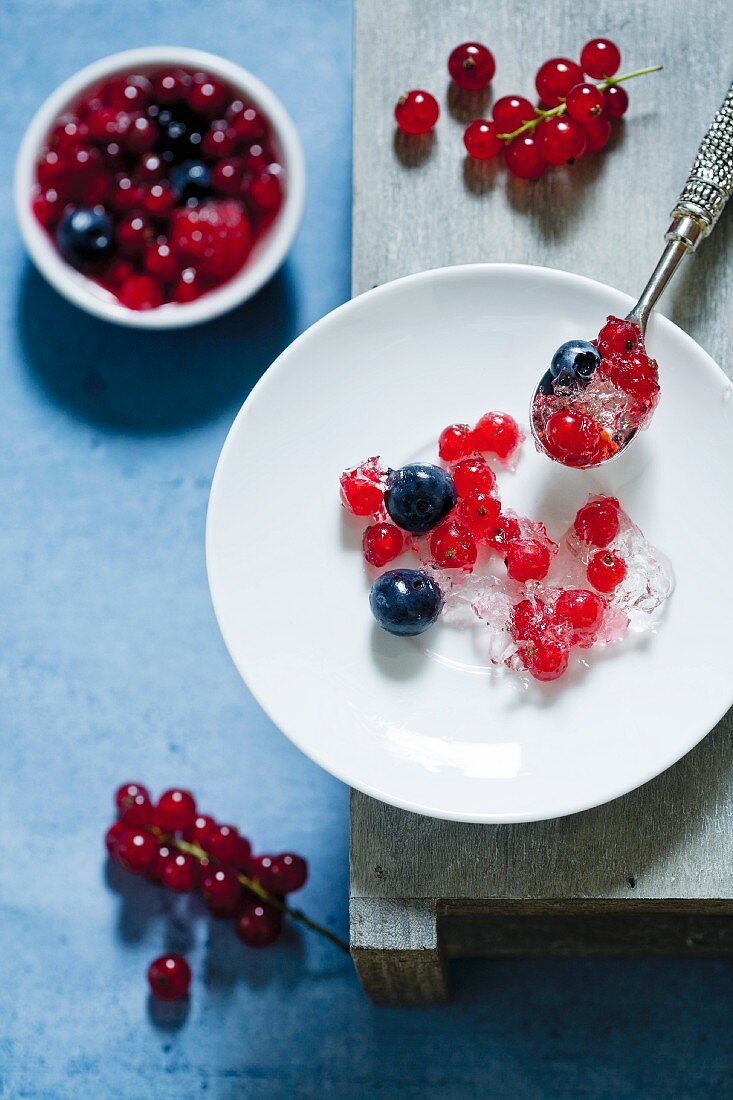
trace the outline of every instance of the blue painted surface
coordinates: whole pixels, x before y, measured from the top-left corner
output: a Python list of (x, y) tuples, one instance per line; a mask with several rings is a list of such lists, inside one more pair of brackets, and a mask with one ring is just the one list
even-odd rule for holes
[[(455, 967), (456, 1003), (426, 1012), (375, 1010), (363, 1000), (349, 960), (312, 936), (290, 932), (279, 946), (261, 954), (241, 948), (228, 925), (211, 927), (186, 898), (175, 902), (140, 881), (106, 871), (100, 848), (112, 789), (123, 779), (191, 785), (206, 808), (243, 826), (260, 849), (297, 848), (311, 859), (313, 877), (302, 898), (304, 906), (346, 935), (347, 791), (291, 748), (253, 703), (228, 660), (210, 609), (203, 560), (203, 528), (209, 481), (228, 426), (254, 381), (295, 334), (348, 296), (351, 30), (349, 0), (156, 0), (103, 5), (97, 0), (5, 0), (0, 13), (4, 79), (0, 87), (0, 273), (1, 489), (0, 562), (2, 725), (0, 992), (2, 1096), (39, 1100), (279, 1097), (647, 1097), (724, 1095), (733, 1052), (729, 1026), (731, 964), (727, 961), (466, 963)], [(279, 91), (301, 130), (311, 173), (306, 221), (285, 270), (249, 306), (208, 328), (179, 335), (139, 336), (92, 321), (63, 302), (29, 269), (12, 219), (9, 172), (20, 135), (33, 110), (62, 78), (105, 52), (157, 41), (194, 45), (223, 53), (251, 68)], [(167, 946), (187, 950), (196, 977), (187, 1011), (149, 1006), (144, 975), (149, 960)]]

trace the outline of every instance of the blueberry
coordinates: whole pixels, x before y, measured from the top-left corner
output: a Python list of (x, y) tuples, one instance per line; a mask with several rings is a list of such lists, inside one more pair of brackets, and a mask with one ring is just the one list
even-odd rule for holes
[(109, 216), (99, 208), (86, 208), (78, 207), (67, 212), (61, 220), (56, 230), (56, 242), (61, 254), (68, 263), (78, 270), (82, 271), (91, 270), (113, 253), (113, 228)]
[(205, 199), (211, 195), (211, 174), (209, 168), (200, 161), (187, 161), (171, 169), (170, 175), (170, 186), (177, 201), (184, 203), (191, 199)]
[(444, 469), (432, 465), (415, 463), (391, 472), (388, 486), (384, 499), (386, 509), (396, 525), (414, 534), (423, 534), (437, 526), (448, 514), (455, 505), (457, 497), (452, 478)]
[(570, 380), (586, 383), (596, 371), (600, 362), (600, 355), (596, 347), (587, 342), (579, 340), (570, 340), (559, 347), (555, 353), (551, 362), (550, 369), (551, 374), (557, 378), (561, 373)]
[(160, 109), (154, 119), (159, 134), (154, 149), (168, 164), (179, 164), (198, 154), (204, 132), (209, 125), (184, 104), (179, 103), (170, 108)]
[(386, 572), (376, 579), (370, 591), (370, 607), (377, 624), (388, 632), (396, 635), (409, 636), (422, 633), (435, 623), (442, 609), (443, 599), (440, 588), (430, 575), (423, 570), (397, 569)]

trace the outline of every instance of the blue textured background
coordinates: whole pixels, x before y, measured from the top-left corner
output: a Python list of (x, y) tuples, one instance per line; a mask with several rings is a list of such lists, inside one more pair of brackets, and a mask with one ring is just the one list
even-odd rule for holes
[[(244, 827), (260, 849), (298, 848), (310, 857), (313, 874), (303, 905), (347, 935), (347, 791), (291, 748), (251, 701), (223, 649), (210, 608), (202, 553), (208, 485), (228, 426), (254, 381), (294, 335), (349, 295), (351, 17), (349, 0), (123, 0), (3, 0), (1, 22), (0, 380), (2, 803), (0, 1046), (3, 1096), (51, 1100), (215, 1097), (499, 1097), (714, 1097), (726, 1092), (733, 1048), (729, 1027), (730, 961), (525, 961), (456, 965), (456, 1002), (446, 1009), (417, 1012), (376, 1010), (363, 1000), (349, 960), (312, 936), (290, 932), (279, 946), (261, 954), (241, 948), (228, 925), (211, 927), (187, 898), (175, 902), (138, 880), (106, 872), (101, 848), (113, 787), (135, 777), (157, 789), (175, 782), (193, 787), (205, 808)], [(306, 220), (287, 267), (249, 306), (210, 327), (176, 336), (137, 335), (93, 321), (64, 303), (30, 270), (10, 210), (10, 171), (22, 130), (39, 103), (61, 80), (87, 62), (120, 48), (170, 41), (222, 52), (252, 69), (279, 92), (301, 129), (311, 174)], [(195, 975), (189, 1007), (149, 1006), (144, 976), (148, 961), (167, 946), (187, 950)]]

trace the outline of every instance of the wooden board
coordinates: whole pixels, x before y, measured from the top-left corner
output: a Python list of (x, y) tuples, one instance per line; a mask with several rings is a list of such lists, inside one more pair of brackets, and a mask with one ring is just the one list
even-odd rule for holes
[[(489, 6), (476, 0), (356, 0), (354, 133), (353, 293), (421, 269), (477, 261), (510, 261), (540, 264), (587, 275), (633, 293), (640, 291), (660, 252), (669, 216), (704, 131), (729, 85), (733, 10), (727, 0), (605, 5), (575, 0), (537, 6), (524, 0), (500, 0)], [(615, 950), (620, 935), (633, 940), (636, 949), (728, 950), (726, 903), (733, 898), (733, 748), (730, 713), (713, 734), (675, 767), (637, 791), (602, 808), (548, 823), (492, 827), (439, 822), (385, 806), (353, 791), (351, 805), (352, 945), (366, 991), (384, 1003), (412, 1003), (445, 998), (445, 947), (451, 955), (525, 950), (531, 937), (515, 932), (523, 913), (536, 921), (568, 919), (567, 931), (537, 924), (536, 941), (589, 950)], [(605, 151), (529, 184), (511, 179), (499, 166), (467, 163), (461, 140), (467, 114), (488, 112), (488, 104), (459, 102), (449, 87), (445, 61), (453, 45), (471, 38), (486, 42), (497, 55), (494, 94), (532, 94), (534, 71), (547, 56), (577, 55), (586, 38), (606, 34), (623, 48), (623, 71), (662, 62), (666, 71), (630, 83), (630, 112)], [(728, 210), (713, 235), (680, 272), (661, 309), (702, 344), (730, 375), (733, 368), (733, 214)], [(397, 137), (390, 117), (397, 96), (412, 86), (432, 90), (442, 106), (436, 135), (417, 151)], [(603, 919), (591, 930), (577, 924), (579, 899)], [(508, 900), (517, 903), (510, 916), (500, 906)], [(614, 920), (627, 921), (623, 936)]]

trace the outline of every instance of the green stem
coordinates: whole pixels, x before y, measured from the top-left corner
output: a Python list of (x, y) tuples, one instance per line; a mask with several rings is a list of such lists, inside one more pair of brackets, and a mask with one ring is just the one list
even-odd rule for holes
[[(567, 108), (564, 100), (555, 107), (547, 110), (535, 108), (535, 117), (524, 123), (512, 133), (505, 133), (496, 135), (503, 141), (509, 142), (524, 133), (533, 130), (539, 123), (545, 119), (559, 116), (565, 113)], [(618, 77), (609, 77), (595, 85), (601, 91), (613, 85), (622, 83), (633, 78), (662, 70), (663, 66), (655, 65), (624, 74)]]
[[(346, 953), (349, 954), (349, 945), (327, 928), (312, 920), (300, 910), (290, 907), (278, 897), (267, 892), (259, 883), (240, 872), (236, 872), (241, 885), (265, 902), (289, 917), (329, 940)], [(199, 861), (206, 860), (219, 864), (217, 860), (199, 846), (175, 837), (165, 836), (166, 841), (181, 850), (191, 855)]]

